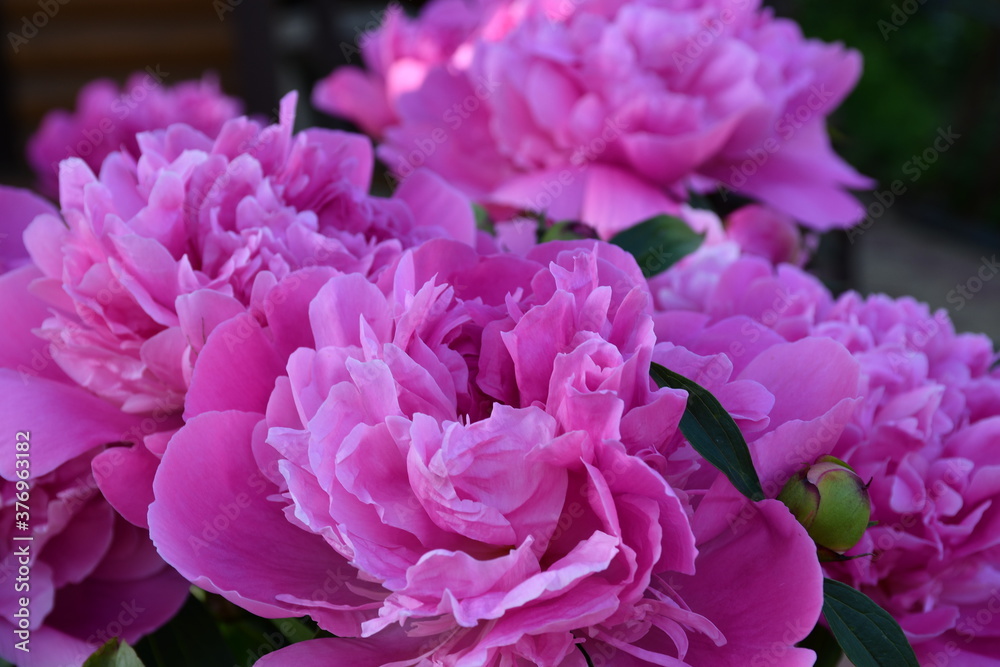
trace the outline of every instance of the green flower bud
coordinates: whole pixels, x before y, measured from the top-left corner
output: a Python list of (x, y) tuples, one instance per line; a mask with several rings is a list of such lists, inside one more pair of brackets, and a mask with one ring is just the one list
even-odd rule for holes
[(791, 511), (798, 521), (802, 524), (821, 550), (843, 553), (857, 544), (869, 525), (871, 506), (867, 486), (848, 464), (832, 456), (823, 456), (812, 465), (799, 470), (785, 485), (778, 497)]

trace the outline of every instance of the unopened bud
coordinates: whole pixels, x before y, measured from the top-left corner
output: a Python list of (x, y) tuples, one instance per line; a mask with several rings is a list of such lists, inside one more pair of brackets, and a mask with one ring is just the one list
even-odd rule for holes
[(832, 456), (823, 456), (812, 465), (799, 470), (785, 485), (778, 497), (792, 512), (821, 550), (843, 553), (858, 543), (869, 525), (871, 506), (867, 486), (848, 464)]

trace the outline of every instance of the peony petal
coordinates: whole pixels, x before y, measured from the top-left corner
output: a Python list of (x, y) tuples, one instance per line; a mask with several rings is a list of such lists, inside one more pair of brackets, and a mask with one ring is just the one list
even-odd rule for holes
[(0, 185), (0, 209), (3, 213), (0, 225), (0, 270), (14, 265), (28, 259), (28, 253), (22, 238), (25, 230), (36, 216), (44, 214), (58, 216), (58, 211), (51, 203), (26, 190)]
[(276, 378), (283, 374), (284, 362), (256, 319), (247, 313), (220, 324), (210, 335), (198, 357), (185, 403), (185, 417), (186, 421), (200, 414), (215, 410), (244, 410), (264, 412)]
[[(37, 377), (20, 377), (13, 371), (0, 368), (0, 392), (5, 398), (0, 407), (0, 423), (8, 433), (30, 432), (32, 476), (36, 477), (49, 473), (65, 462), (97, 446), (111, 443), (135, 441), (141, 418), (121, 412), (118, 408), (77, 387)], [(12, 455), (0, 461), (0, 477), (11, 480), (16, 479), (15, 459)]]
[(700, 551), (696, 564), (697, 576), (672, 576), (668, 582), (677, 590), (683, 591), (683, 599), (693, 612), (703, 615), (721, 631), (726, 644), (718, 646), (703, 635), (690, 635), (690, 649), (686, 661), (692, 664), (709, 664), (720, 667), (741, 667), (761, 661), (782, 667), (797, 667), (813, 664), (814, 654), (804, 649), (794, 648), (794, 644), (809, 634), (819, 617), (823, 599), (822, 585), (823, 575), (815, 555), (815, 546), (802, 527), (781, 503), (769, 500), (753, 503), (737, 495), (727, 497), (711, 496), (704, 498), (693, 520)]
[(808, 338), (797, 342), (776, 345), (763, 352), (747, 365), (738, 378), (758, 381), (775, 396), (775, 405), (770, 414), (770, 430), (793, 419), (809, 420), (822, 416), (843, 398), (856, 398), (859, 394), (860, 366), (844, 346), (830, 339)]
[(160, 459), (151, 453), (143, 443), (137, 443), (129, 447), (110, 447), (94, 458), (92, 464), (95, 480), (104, 496), (113, 507), (126, 519), (135, 525), (148, 529), (147, 515), (148, 507), (153, 501), (152, 484)]
[(328, 585), (350, 604), (356, 601), (348, 585), (335, 571), (340, 566), (353, 570), (320, 537), (297, 528), (286, 519), (279, 505), (268, 499), (278, 490), (255, 465), (251, 445), (254, 430), (263, 417), (259, 414), (230, 411), (204, 413), (192, 419), (173, 437), (154, 480), (155, 500), (148, 513), (151, 536), (162, 556), (192, 583), (222, 595), (256, 615), (274, 618), (312, 613), (323, 626), (338, 634), (359, 634), (361, 618), (350, 612), (333, 612), (280, 601), (283, 595), (311, 600)]

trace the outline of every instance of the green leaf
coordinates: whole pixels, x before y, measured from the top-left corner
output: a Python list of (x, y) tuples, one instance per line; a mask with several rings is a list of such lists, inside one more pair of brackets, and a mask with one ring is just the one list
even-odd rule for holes
[(705, 194), (689, 190), (687, 204), (691, 207), (697, 209), (712, 211), (714, 212), (714, 208), (707, 195)]
[(677, 217), (662, 215), (647, 220), (617, 234), (611, 238), (610, 242), (624, 249), (634, 256), (644, 275), (648, 278), (664, 271), (685, 256), (695, 251), (704, 240), (704, 236), (693, 231), (684, 221)]
[(288, 645), (287, 638), (268, 620), (249, 615), (245, 618), (218, 623), (219, 630), (225, 639), (228, 646), (237, 659), (233, 664), (248, 667), (254, 664), (263, 656)]
[(824, 578), (824, 596), (823, 613), (834, 635), (850, 661), (857, 667), (920, 667), (915, 654), (898, 624), (889, 614), (863, 593), (841, 582)]
[(92, 654), (84, 664), (84, 667), (144, 667), (143, 663), (133, 649), (125, 642), (119, 642), (118, 638), (113, 638)]
[(577, 223), (569, 221), (552, 224), (551, 226), (545, 227), (543, 221), (539, 231), (539, 243), (542, 243), (559, 240), (578, 240), (584, 238), (573, 230)]
[(316, 629), (311, 627), (307, 623), (295, 618), (285, 618), (283, 619), (272, 619), (271, 622), (285, 637), (291, 643), (296, 643), (309, 640), (315, 638), (317, 633)]
[(144, 638), (135, 648), (149, 667), (176, 667), (181, 664), (187, 667), (214, 667), (237, 664), (220, 631), (216, 620), (199, 600), (190, 595), (184, 606), (172, 620), (154, 633)]
[(492, 235), (495, 235), (495, 228), (493, 222), (485, 208), (477, 204), (472, 204), (473, 208), (475, 219), (477, 229), (484, 231)]
[(688, 394), (687, 406), (680, 422), (680, 430), (697, 452), (723, 473), (742, 494), (755, 501), (764, 499), (764, 494), (745, 440), (732, 418), (711, 393), (696, 383), (653, 362), (650, 373), (659, 386), (685, 390)]

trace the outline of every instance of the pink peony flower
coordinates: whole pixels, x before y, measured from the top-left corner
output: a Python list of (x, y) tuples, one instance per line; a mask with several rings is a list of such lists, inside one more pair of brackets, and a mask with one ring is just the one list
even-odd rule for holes
[(361, 665), (585, 665), (579, 646), (618, 665), (742, 665), (758, 656), (779, 665), (805, 665), (812, 653), (792, 646), (812, 628), (821, 607), (820, 574), (812, 543), (784, 507), (770, 500), (735, 530), (720, 518), (737, 507), (723, 492), (708, 492), (695, 510), (644, 457), (673, 436), (684, 405), (683, 392), (653, 388), (647, 375), (654, 345), (648, 293), (635, 261), (617, 248), (593, 242), (542, 244), (525, 256), (483, 255), (452, 241), (434, 241), (405, 253), (372, 284), (360, 275), (334, 275), (323, 283), (293, 272), (275, 287), (293, 296), (278, 303), (265, 328), (240, 334), (235, 320), (217, 326), (202, 349), (188, 396), (188, 422), (172, 439), (156, 475), (149, 524), (160, 553), (191, 581), (263, 616), (309, 615), (340, 639), (307, 642), (273, 654), (258, 664), (322, 663)]
[(442, 0), (426, 7), (419, 22), (408, 20), (399, 5), (389, 4), (382, 17), (382, 23), (376, 35), (370, 32), (363, 33), (353, 47), (341, 48), (348, 61), (360, 50), (372, 75), (355, 68), (344, 68), (337, 77), (328, 77), (318, 83), (313, 95), (319, 106), (337, 108), (337, 113), (348, 117), (367, 133), (380, 137), (385, 128), (396, 120), (395, 108), (400, 96), (419, 87), (432, 67), (446, 64), (463, 45), (482, 25), (490, 15), (490, 8), (500, 4), (491, 0)]
[[(109, 638), (118, 636), (132, 642), (171, 619), (187, 595), (189, 584), (158, 556), (147, 533), (120, 518), (98, 489), (99, 482), (127, 468), (126, 448), (107, 448), (98, 464), (93, 459), (109, 443), (123, 442), (141, 423), (138, 417), (127, 414), (75, 385), (52, 360), (46, 341), (32, 334), (50, 314), (43, 303), (29, 294), (30, 285), (40, 278), (39, 269), (29, 264), (0, 275), (0, 308), (18, 315), (6, 323), (0, 354), (0, 427), (9, 434), (8, 451), (0, 460), (0, 530), (3, 536), (0, 558), (3, 615), (0, 657), (25, 667), (76, 667)], [(11, 214), (9, 228), (23, 227)], [(29, 618), (21, 620), (25, 606)], [(30, 630), (21, 636), (14, 631)]]
[(184, 81), (172, 86), (164, 86), (163, 79), (167, 74), (151, 67), (145, 71), (133, 73), (122, 90), (111, 80), (103, 79), (91, 82), (79, 92), (76, 113), (59, 110), (48, 113), (27, 144), (28, 160), (38, 177), (41, 190), (47, 195), (56, 196), (59, 192), (59, 162), (70, 157), (80, 157), (95, 173), (109, 154), (123, 150), (136, 159), (139, 155), (138, 134), (182, 123), (213, 138), (218, 134), (225, 122), (242, 114), (242, 104), (236, 99), (223, 95), (216, 80), (208, 75), (200, 81)]
[[(175, 616), (188, 594), (189, 584), (160, 558), (145, 532), (119, 517), (99, 492), (91, 468), (94, 451), (72, 459), (51, 470), (40, 453), (57, 442), (39, 437), (30, 418), (21, 418), (20, 423), (29, 430), (10, 434), (21, 443), (28, 443), (31, 463), (29, 481), (20, 486), (14, 467), (14, 442), (10, 444), (11, 454), (5, 458), (0, 494), (3, 500), (0, 521), (4, 547), (0, 547), (0, 579), (3, 583), (0, 601), (4, 611), (0, 627), (0, 658), (27, 667), (77, 667), (105, 642), (116, 636), (133, 643)], [(68, 394), (47, 405), (52, 412), (72, 407)], [(27, 531), (16, 520), (27, 519)]]
[(140, 156), (137, 162), (124, 152), (111, 155), (96, 177), (82, 161), (70, 159), (63, 164), (61, 178), (62, 217), (48, 215), (37, 218), (24, 236), (33, 258), (47, 277), (33, 288), (57, 313), (44, 324), (41, 334), (53, 342), (53, 358), (76, 382), (132, 413), (179, 410), (195, 356), (212, 328), (220, 321), (249, 311), (255, 318), (266, 319), (265, 297), (273, 283), (299, 267), (321, 265), (348, 272), (374, 273), (403, 247), (441, 234), (473, 242), (472, 214), (462, 199), (432, 177), (423, 176), (389, 200), (367, 196), (372, 160), (369, 143), (359, 136), (315, 129), (292, 135), (295, 96), (284, 99), (280, 124), (268, 127), (243, 118), (227, 122), (215, 141), (183, 124), (139, 136)]
[(280, 123), (268, 127), (242, 117), (227, 122), (215, 140), (183, 124), (140, 135), (138, 160), (123, 152), (110, 154), (97, 176), (79, 159), (66, 160), (61, 167), (61, 214), (40, 214), (25, 231), (25, 243), (42, 275), (29, 286), (2, 297), (50, 312), (36, 332), (49, 343), (41, 355), (42, 363), (53, 363), (74, 382), (125, 412), (144, 416), (125, 441), (135, 443), (119, 473), (102, 480), (102, 490), (122, 514), (139, 525), (145, 525), (145, 508), (152, 499), (151, 478), (171, 432), (179, 426), (185, 394), (202, 345), (218, 323), (235, 318), (243, 328), (264, 326), (274, 303), (273, 285), (294, 271), (323, 269), (374, 276), (406, 247), (440, 236), (475, 242), (472, 208), (464, 198), (430, 174), (417, 174), (390, 199), (368, 197), (373, 158), (367, 138), (323, 129), (292, 134), (295, 94), (283, 99)]
[[(871, 479), (872, 519), (877, 522), (848, 555), (874, 554), (843, 563), (826, 565), (827, 573), (867, 593), (897, 618), (916, 650), (922, 665), (956, 665), (993, 664), (1000, 626), (995, 609), (1000, 608), (996, 574), (1000, 566), (998, 515), (992, 507), (1000, 501), (1000, 489), (988, 479), (999, 462), (992, 446), (1000, 441), (1000, 373), (994, 368), (997, 356), (986, 336), (956, 334), (947, 315), (908, 298), (867, 297), (848, 292), (835, 301), (816, 280), (788, 265), (772, 268), (764, 261), (738, 257), (735, 249), (722, 245), (699, 252), (654, 281), (653, 291), (664, 310), (658, 317), (658, 334), (667, 335), (667, 320), (682, 318), (688, 323), (685, 344), (703, 353), (708, 349), (722, 350), (737, 363), (754, 356), (765, 341), (823, 337), (839, 342), (860, 364), (863, 400), (845, 428), (820, 433), (813, 447), (767, 450), (756, 460), (773, 493), (803, 459), (829, 453), (848, 462), (864, 480)], [(716, 333), (728, 323), (743, 320), (727, 341)]]
[(401, 179), (426, 164), (481, 204), (508, 211), (522, 209), (544, 212), (553, 220), (580, 220), (594, 226), (604, 238), (655, 214), (675, 211), (691, 190), (704, 192), (721, 187), (754, 197), (818, 230), (848, 226), (863, 217), (862, 206), (843, 190), (870, 184), (832, 152), (825, 126), (826, 118), (856, 83), (862, 65), (858, 53), (804, 38), (795, 22), (775, 18), (757, 2), (731, 3), (722, 1), (629, 3), (618, 0), (588, 0), (578, 3), (549, 0), (515, 0), (466, 4), (453, 20), (443, 19), (451, 2), (432, 3), (420, 18), (410, 21), (397, 12), (362, 47), (368, 71), (349, 67), (336, 71), (315, 90), (314, 101), (320, 108), (355, 121), (382, 141), (378, 154)]

